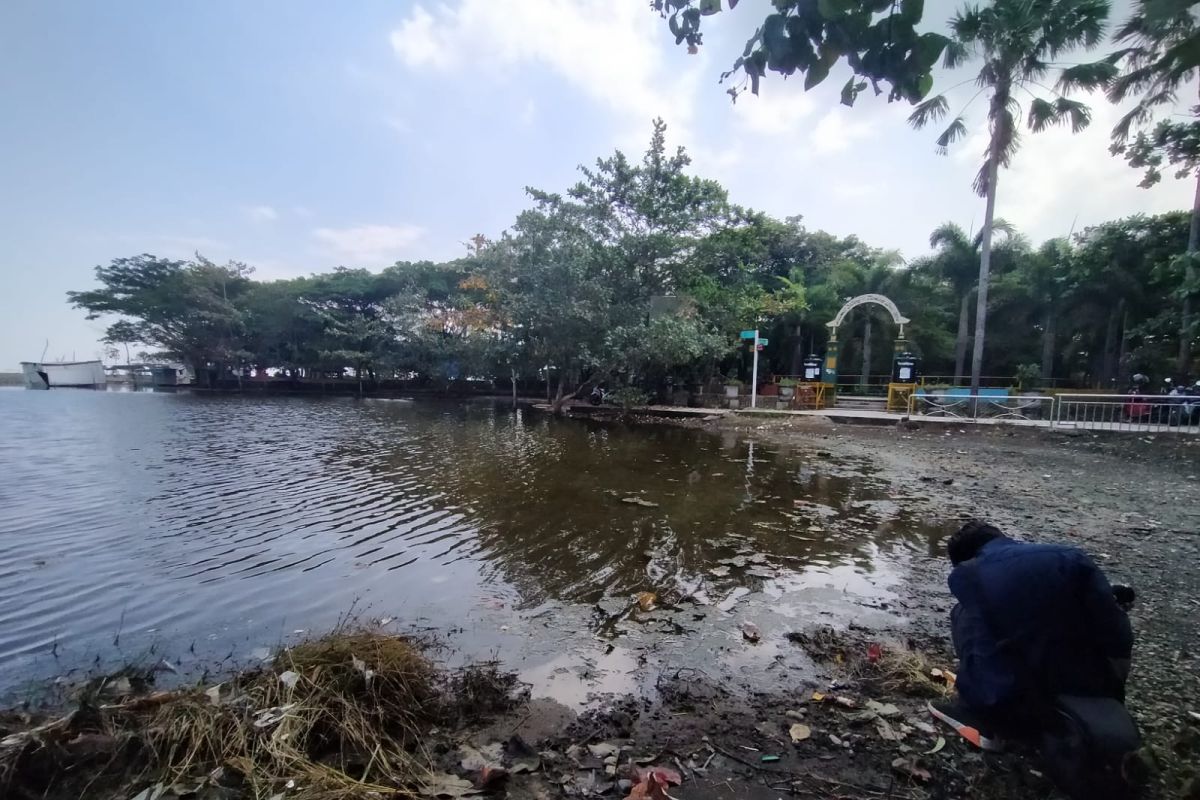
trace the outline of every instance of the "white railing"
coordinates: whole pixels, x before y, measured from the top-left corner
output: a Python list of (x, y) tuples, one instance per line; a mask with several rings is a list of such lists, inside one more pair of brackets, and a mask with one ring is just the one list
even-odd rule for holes
[(1200, 433), (1200, 396), (1136, 395), (1059, 394), (1056, 399), (1053, 427), (1073, 428), (1090, 430), (1147, 433), (1167, 432)]
[(1055, 398), (1031, 395), (1007, 395), (983, 393), (978, 394), (958, 393), (914, 393), (909, 399), (909, 415), (916, 416), (952, 418), (968, 422), (991, 420), (998, 422), (1050, 422), (1054, 416)]

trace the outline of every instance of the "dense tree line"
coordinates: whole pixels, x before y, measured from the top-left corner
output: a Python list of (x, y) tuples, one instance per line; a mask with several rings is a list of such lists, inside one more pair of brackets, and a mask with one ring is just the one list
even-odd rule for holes
[[(612, 388), (653, 395), (714, 380), (748, 376), (738, 331), (757, 326), (769, 340), (762, 371), (796, 376), (806, 355), (823, 351), (830, 321), (847, 298), (867, 292), (884, 292), (913, 320), (906, 331), (913, 350), (924, 358), (925, 372), (963, 382), (971, 336), (981, 235), (948, 222), (930, 233), (930, 253), (905, 263), (897, 253), (804, 227), (800, 216), (782, 220), (732, 204), (721, 184), (689, 174), (687, 154), (666, 146), (664, 124), (656, 122), (651, 143), (639, 162), (617, 152), (581, 170), (582, 180), (562, 194), (530, 189), (531, 206), (498, 238), (473, 237), (461, 258), (446, 263), (400, 262), (379, 272), (344, 267), (302, 278), (256, 282), (245, 264), (171, 260), (143, 254), (95, 268), (99, 288), (69, 293), (70, 301), (94, 317), (116, 318), (105, 337), (112, 343), (144, 344), (214, 375), (348, 376), (366, 383), (396, 377), (436, 382), (472, 376), (500, 381), (545, 380), (562, 393), (601, 380)], [(996, 321), (989, 343), (987, 374), (1026, 384), (1054, 382), (1113, 387), (1133, 370), (1162, 375), (1173, 373), (1179, 333), (1189, 217), (1183, 212), (1118, 220), (1035, 246), (1005, 221), (996, 220), (990, 310)], [(895, 326), (876, 306), (853, 311), (840, 334), (843, 379), (888, 372)]]

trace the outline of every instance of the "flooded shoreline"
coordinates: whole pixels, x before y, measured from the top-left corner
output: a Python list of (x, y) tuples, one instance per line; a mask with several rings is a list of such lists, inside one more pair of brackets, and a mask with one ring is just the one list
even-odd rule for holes
[[(547, 695), (569, 699), (581, 691), (567, 675), (623, 672), (591, 664), (637, 662), (640, 647), (653, 646), (663, 659), (701, 660), (715, 668), (747, 617), (768, 632), (811, 617), (844, 622), (892, 603), (907, 560), (927, 552), (939, 534), (860, 457), (851, 459), (802, 444), (775, 444), (743, 433), (553, 419), (541, 414), (476, 404), (67, 393), (48, 396), (13, 393), (0, 397), (1, 459), (8, 475), (0, 582), (0, 695), (12, 698), (33, 683), (152, 654), (190, 675), (216, 663), (249, 664), (266, 649), (331, 625), (351, 608), (368, 617), (445, 632), (463, 659), (497, 653), (506, 665), (544, 683)], [(659, 611), (606, 629), (604, 617), (642, 591), (661, 597)], [(729, 657), (728, 669), (754, 671), (770, 663), (758, 654), (744, 663)], [(21, 430), (42, 430), (36, 449), (22, 446)], [(610, 680), (600, 688), (629, 688), (638, 681)]]

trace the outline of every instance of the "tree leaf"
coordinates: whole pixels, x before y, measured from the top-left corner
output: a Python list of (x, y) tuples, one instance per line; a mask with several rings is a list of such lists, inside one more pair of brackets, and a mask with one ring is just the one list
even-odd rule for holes
[(700, 0), (699, 5), (699, 10), (701, 14), (706, 16), (715, 14), (721, 12), (721, 0)]
[(942, 155), (946, 155), (949, 145), (965, 136), (967, 131), (963, 118), (961, 116), (956, 118), (936, 140), (937, 152)]
[(1034, 98), (1030, 105), (1027, 123), (1030, 129), (1035, 132), (1040, 132), (1050, 125), (1057, 122), (1057, 113), (1053, 104), (1041, 98)]
[(908, 122), (915, 128), (919, 129), (931, 122), (936, 121), (944, 117), (948, 110), (948, 101), (944, 95), (939, 95), (919, 103), (908, 118)]
[(923, 99), (931, 90), (933, 86), (933, 78), (932, 73), (926, 72), (918, 79), (918, 96)]
[(936, 64), (949, 44), (951, 40), (945, 36), (935, 33), (925, 33), (918, 38), (915, 49), (918, 63), (925, 68), (929, 68)]
[(915, 24), (921, 20), (923, 14), (924, 0), (902, 0), (901, 5), (901, 17), (911, 24)]
[(819, 84), (828, 76), (830, 68), (823, 60), (819, 60), (810, 65), (806, 73), (804, 85), (804, 89), (808, 90)]

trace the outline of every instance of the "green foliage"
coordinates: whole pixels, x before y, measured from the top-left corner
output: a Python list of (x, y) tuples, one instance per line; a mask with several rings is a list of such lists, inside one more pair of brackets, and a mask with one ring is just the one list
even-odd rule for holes
[[(760, 374), (797, 375), (802, 359), (825, 348), (829, 322), (849, 297), (874, 291), (888, 295), (910, 319), (905, 331), (912, 349), (924, 357), (926, 374), (948, 374), (961, 361), (983, 236), (948, 223), (931, 232), (930, 253), (905, 265), (898, 254), (804, 227), (799, 216), (782, 221), (732, 205), (719, 184), (689, 174), (686, 152), (666, 150), (664, 128), (657, 124), (645, 155), (634, 161), (617, 152), (583, 171), (583, 180), (563, 194), (530, 190), (531, 205), (494, 241), (476, 236), (464, 258), (444, 263), (398, 263), (380, 272), (343, 268), (291, 280), (253, 281), (244, 265), (135, 256), (96, 269), (97, 287), (68, 295), (74, 305), (110, 322), (105, 342), (148, 345), (161, 351), (138, 358), (168, 357), (231, 375), (247, 368), (272, 369), (293, 378), (333, 374), (369, 381), (399, 377), (437, 383), (465, 377), (562, 382), (567, 388), (603, 384), (623, 389), (639, 402), (722, 377), (749, 379), (750, 348), (738, 338), (741, 330), (756, 327), (771, 343), (760, 355)], [(1178, 213), (1113, 221), (1034, 249), (1003, 219), (993, 222), (995, 291), (987, 306), (1005, 322), (994, 335), (989, 374), (1014, 375), (1018, 367), (1049, 359), (1050, 376), (1110, 386), (1122, 369), (1163, 374), (1181, 335), (1179, 293), (1198, 289), (1185, 276), (1196, 257), (1186, 255), (1187, 215)], [(878, 375), (889, 370), (894, 325), (877, 307), (860, 306), (838, 331), (843, 362), (857, 364), (872, 342), (867, 372)]]
[[(876, 95), (887, 92), (889, 100), (921, 101), (933, 86), (932, 69), (949, 49), (950, 39), (938, 33), (917, 31), (924, 9), (924, 0), (773, 0), (768, 13), (728, 72), (722, 74), (722, 82), (736, 75), (740, 82), (726, 90), (734, 98), (748, 87), (755, 95), (768, 70), (784, 75), (803, 74), (806, 91), (823, 82), (841, 61), (854, 73), (842, 87), (841, 102), (852, 106), (859, 93), (870, 87)], [(692, 54), (702, 45), (701, 18), (721, 11), (720, 0), (653, 0), (652, 6), (666, 21), (677, 44), (685, 43)]]

